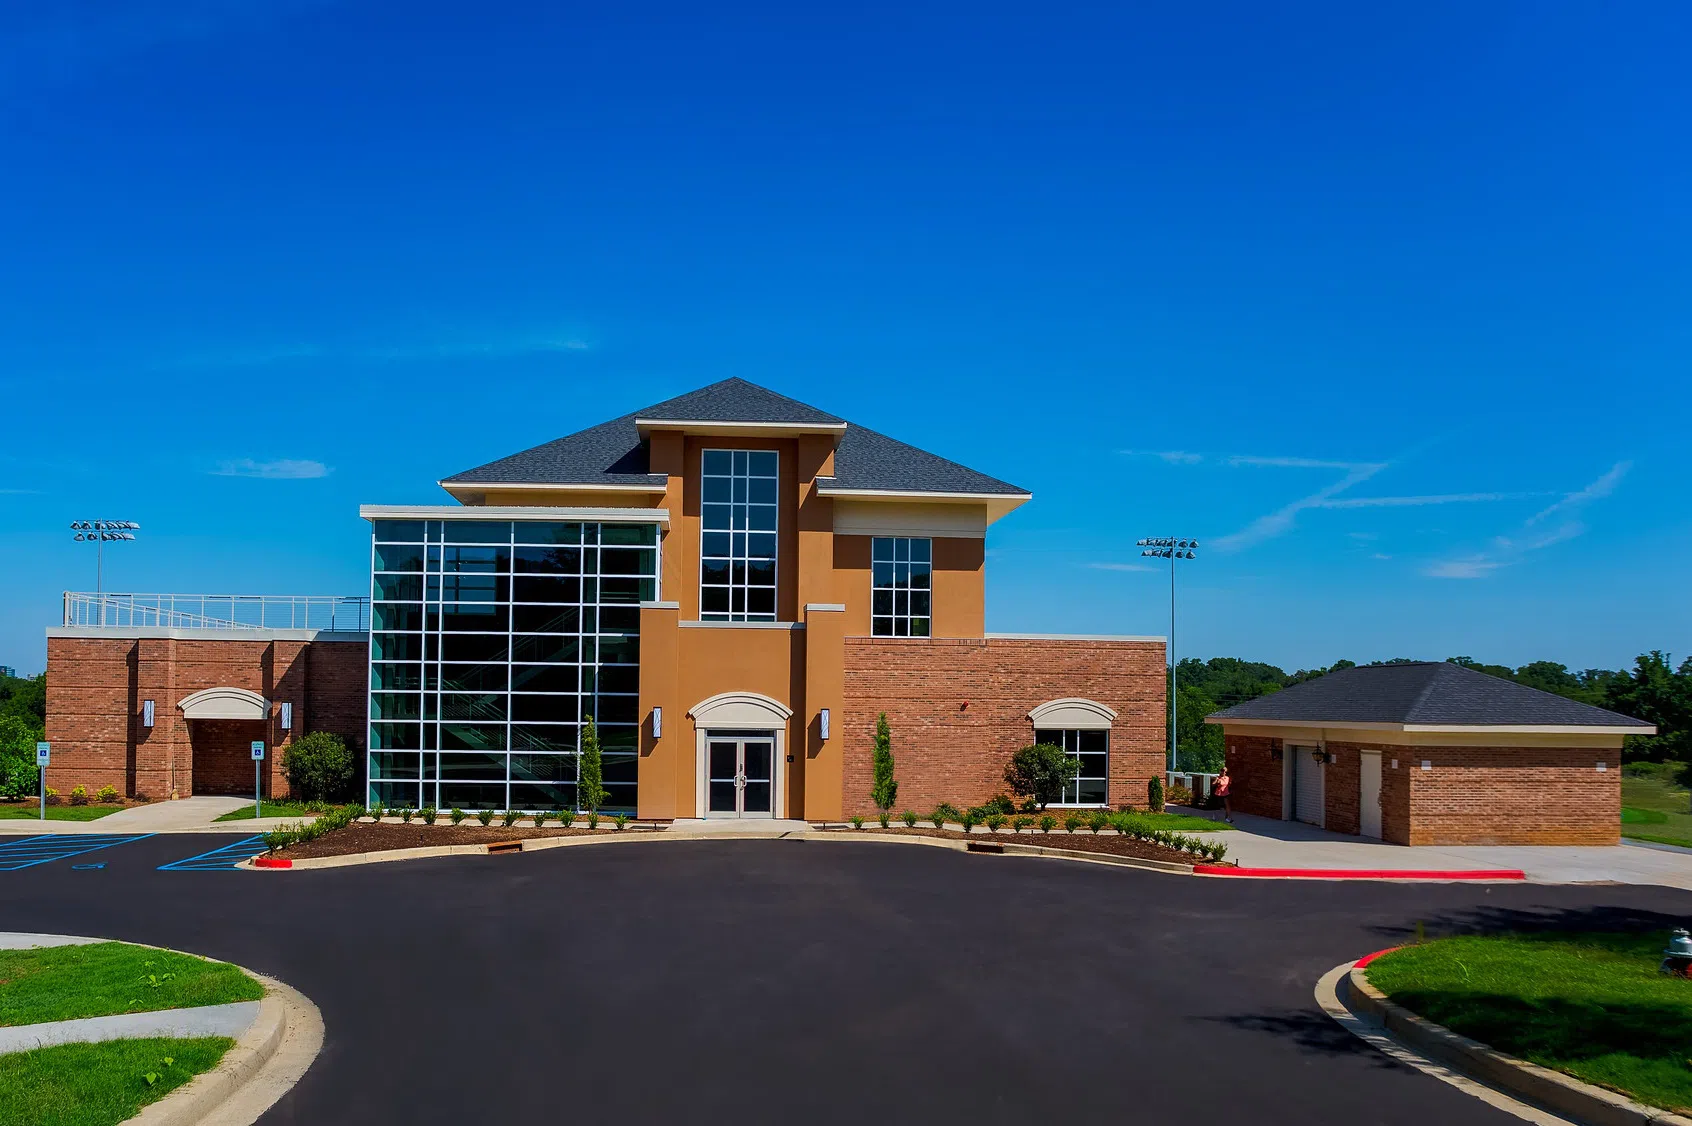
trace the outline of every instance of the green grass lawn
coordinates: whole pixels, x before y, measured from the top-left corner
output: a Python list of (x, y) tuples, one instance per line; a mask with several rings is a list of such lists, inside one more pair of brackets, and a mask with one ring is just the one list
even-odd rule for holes
[(1674, 784), (1665, 771), (1649, 777), (1623, 776), (1622, 781), (1622, 836), (1634, 839), (1692, 847), (1692, 793)]
[(1134, 815), (1158, 829), (1181, 832), (1231, 830), (1236, 827), (1222, 820), (1222, 813), (1218, 809), (1214, 820), (1204, 817), (1186, 814), (1168, 812), (1160, 813), (1138, 812)]
[(261, 999), (264, 990), (259, 983), (234, 966), (183, 954), (114, 942), (97, 944), (0, 951), (0, 1027), (49, 1021)]
[[(95, 820), (125, 808), (121, 805), (96, 805), (74, 806), (60, 804), (46, 808), (46, 820), (85, 822)], [(8, 803), (0, 804), (0, 819), (37, 819), (40, 815), (40, 807), (36, 802)]]
[(1642, 1102), (1685, 1113), (1692, 1107), (1692, 982), (1657, 972), (1668, 931), (1626, 934), (1550, 933), (1446, 938), (1398, 950), (1369, 964), (1368, 980), (1398, 1003), (1438, 1023), (1508, 1053), (1624, 1093)]
[(130, 1039), (91, 1044), (69, 1044), (0, 1056), (0, 1126), (114, 1126), (134, 1116), (141, 1108), (216, 1066), (235, 1041), (214, 1037), (189, 1039)]
[[(262, 806), (262, 817), (304, 818), (315, 815), (307, 811), (303, 803), (288, 801), (263, 801)], [(249, 802), (238, 809), (218, 817), (214, 820), (220, 822), (255, 819), (254, 805)]]

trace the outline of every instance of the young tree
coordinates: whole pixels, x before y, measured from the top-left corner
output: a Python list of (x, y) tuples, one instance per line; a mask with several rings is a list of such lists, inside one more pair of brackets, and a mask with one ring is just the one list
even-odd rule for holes
[(895, 803), (898, 785), (894, 775), (894, 761), (891, 749), (890, 730), (885, 713), (880, 713), (877, 721), (873, 755), (873, 779), (871, 797), (877, 808), (884, 811), (891, 809)]
[(596, 811), (605, 801), (607, 796), (603, 783), (603, 770), (601, 749), (593, 716), (588, 716), (582, 736), (578, 780), (578, 805), (591, 812)]
[(1052, 802), (1061, 800), (1065, 782), (1077, 776), (1081, 766), (1079, 758), (1066, 755), (1062, 748), (1052, 744), (1043, 743), (1024, 747), (1015, 752), (1004, 771), (1004, 780), (1013, 793), (1033, 799), (1042, 811)]
[(350, 796), (357, 771), (355, 759), (342, 737), (333, 733), (317, 731), (309, 733), (293, 741), (283, 750), (281, 768), (293, 798), (306, 801), (340, 801)]

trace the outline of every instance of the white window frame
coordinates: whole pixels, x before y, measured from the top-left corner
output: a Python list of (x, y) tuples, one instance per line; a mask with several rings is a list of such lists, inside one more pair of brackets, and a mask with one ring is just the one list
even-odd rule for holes
[[(700, 497), (698, 560), (699, 621), (779, 622), (781, 499), (781, 456), (779, 451), (724, 448), (701, 449), (699, 467)], [(767, 532), (748, 528), (737, 530), (748, 536), (755, 534), (771, 534), (777, 546), (770, 560), (773, 565), (774, 579), (769, 588), (749, 583), (751, 553), (735, 554), (732, 536), (738, 531), (733, 528), (732, 509), (735, 503), (732, 498), (733, 483), (736, 478), (732, 467), (729, 475), (731, 498), (728, 503), (731, 510), (730, 529), (708, 529), (705, 522), (705, 508), (709, 502), (705, 499), (706, 459), (712, 453), (737, 454), (766, 454), (775, 459), (776, 500), (774, 504), (775, 527)], [(725, 533), (731, 536), (729, 560), (730, 572), (728, 586), (705, 583), (705, 567), (707, 556), (704, 550), (706, 534)], [(755, 615), (745, 610), (736, 613), (732, 607), (735, 590), (741, 591), (743, 607), (754, 589), (771, 591), (772, 609), (767, 615), (761, 612)], [(725, 615), (718, 611), (706, 611), (704, 594), (707, 589), (727, 589), (730, 593), (730, 608)], [(737, 563), (745, 568), (746, 576), (739, 584), (734, 581), (734, 568)], [(748, 471), (747, 482), (755, 479)], [(721, 478), (721, 474), (711, 474), (711, 478)], [(756, 479), (767, 479), (761, 474)], [(710, 556), (716, 560), (724, 557)]]
[[(1074, 777), (1065, 779), (1065, 791), (1073, 784), (1075, 794), (1078, 799), (1082, 779), (1104, 782), (1105, 799), (1098, 802), (1088, 802), (1061, 800), (1050, 804), (1050, 808), (1095, 809), (1109, 809), (1110, 754), (1111, 750), (1110, 728), (1091, 726), (1086, 727), (1042, 728), (1036, 730), (1036, 739), (1042, 733), (1056, 733), (1064, 741), (1057, 745), (1063, 747), (1065, 754), (1080, 757), (1080, 738), (1083, 733), (1096, 732), (1103, 736), (1105, 745), (1104, 757), (1105, 763), (1103, 776), (1085, 775), (1078, 770)], [(1071, 735), (1075, 746), (1069, 746)]]
[[(933, 575), (934, 571), (932, 537), (918, 536), (872, 536), (871, 541), (871, 606), (871, 635), (878, 637), (933, 637), (934, 597)], [(929, 609), (926, 615), (915, 615), (909, 612), (909, 596), (911, 589), (908, 583), (902, 588), (897, 585), (897, 577), (892, 587), (879, 587), (875, 581), (876, 545), (885, 541), (893, 545), (895, 571), (899, 562), (898, 549), (901, 542), (908, 545), (921, 542), (927, 545), (927, 560), (919, 561), (928, 567), (929, 584), (926, 591), (929, 598)], [(874, 602), (876, 593), (888, 589), (894, 596), (894, 608), (891, 614), (883, 615), (876, 613)], [(906, 595), (906, 613), (900, 614), (897, 609), (897, 596), (902, 590)], [(927, 625), (923, 633), (912, 632), (912, 623), (921, 620)], [(907, 566), (916, 561), (908, 557), (912, 553), (907, 548)], [(887, 623), (889, 632), (881, 632), (881, 623)], [(901, 633), (898, 629), (901, 622), (906, 629)]]

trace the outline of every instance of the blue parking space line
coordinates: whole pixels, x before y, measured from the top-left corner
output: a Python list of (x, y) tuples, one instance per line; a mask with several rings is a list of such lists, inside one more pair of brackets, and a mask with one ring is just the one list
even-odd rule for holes
[(262, 835), (254, 835), (201, 854), (160, 866), (159, 871), (187, 871), (230, 870), (238, 868), (241, 863), (255, 854), (261, 846), (264, 839)]
[(0, 844), (0, 871), (14, 871), (145, 839), (153, 834), (114, 836), (98, 834), (67, 834), (42, 836)]

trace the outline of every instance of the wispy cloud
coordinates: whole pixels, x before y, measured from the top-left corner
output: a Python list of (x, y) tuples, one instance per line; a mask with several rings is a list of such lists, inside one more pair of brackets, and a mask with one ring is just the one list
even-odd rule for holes
[(1384, 464), (1348, 462), (1288, 456), (1271, 456), (1231, 455), (1226, 460), (1227, 464), (1238, 467), (1260, 467), (1314, 469), (1353, 471), (1371, 468), (1375, 469), (1384, 468)]
[(1565, 495), (1561, 499), (1529, 518), (1525, 523), (1530, 526), (1558, 512), (1579, 507), (1593, 500), (1605, 498), (1611, 494), (1631, 467), (1631, 461), (1621, 461), (1583, 489)]
[(1111, 562), (1089, 562), (1083, 565), (1091, 569), (1118, 572), (1154, 572), (1160, 569), (1150, 565), (1135, 563)]
[(1493, 492), (1485, 493), (1444, 494), (1330, 499), (1313, 506), (1326, 509), (1355, 509), (1379, 507), (1407, 507), (1437, 505), (1456, 503), (1482, 503), (1526, 499), (1546, 495), (1542, 492), (1524, 492), (1516, 493)]
[[(1526, 519), (1518, 530), (1511, 534), (1494, 536), (1486, 550), (1430, 564), (1423, 572), (1429, 577), (1455, 579), (1476, 579), (1488, 577), (1503, 568), (1513, 565), (1532, 553), (1578, 537), (1587, 530), (1586, 525), (1575, 517), (1581, 509), (1592, 502), (1610, 496), (1631, 467), (1631, 462), (1621, 461), (1584, 488), (1566, 494), (1556, 502)], [(1533, 531), (1549, 517), (1562, 513), (1564, 520), (1548, 530)]]
[(1170, 464), (1195, 464), (1203, 462), (1205, 458), (1204, 454), (1178, 450), (1160, 451), (1127, 449), (1120, 451), (1123, 455), (1156, 457)]
[(244, 458), (221, 462), (213, 475), (269, 479), (311, 479), (324, 477), (331, 472), (330, 468), (320, 462), (312, 460), (284, 459), (265, 461)]
[(1338, 481), (1290, 503), (1254, 521), (1239, 531), (1212, 541), (1211, 547), (1223, 552), (1235, 552), (1281, 535), (1293, 527), (1299, 513), (1314, 508), (1318, 508), (1339, 494), (1372, 477), (1387, 467), (1387, 463), (1367, 463), (1348, 467), (1344, 477)]

